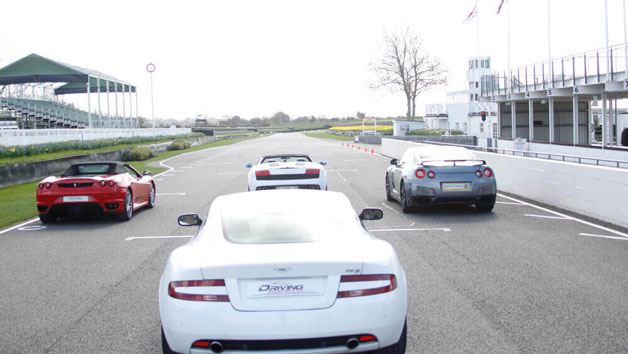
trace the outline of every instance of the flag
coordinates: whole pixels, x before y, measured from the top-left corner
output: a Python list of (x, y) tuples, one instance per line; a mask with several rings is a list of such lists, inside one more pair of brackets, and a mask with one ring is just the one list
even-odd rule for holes
[(476, 3), (473, 9), (464, 21), (463, 23), (466, 23), (473, 19), (477, 14), (477, 7), (478, 5), (476, 0)]
[(505, 1), (506, 0), (501, 0), (497, 11), (497, 14), (500, 14), (502, 7)]

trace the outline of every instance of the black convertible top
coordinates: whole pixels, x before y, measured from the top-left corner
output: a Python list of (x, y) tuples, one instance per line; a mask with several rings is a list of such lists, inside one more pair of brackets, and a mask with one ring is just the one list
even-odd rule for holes
[(264, 155), (260, 161), (264, 161), (265, 159), (269, 159), (276, 158), (284, 160), (288, 158), (303, 158), (307, 160), (308, 162), (312, 162), (312, 161), (309, 155), (305, 154), (274, 154), (270, 155)]
[(111, 175), (123, 173), (127, 172), (124, 168), (125, 163), (115, 161), (101, 161), (97, 162), (91, 162), (74, 164), (70, 165), (62, 175), (63, 176), (84, 176), (107, 175)]

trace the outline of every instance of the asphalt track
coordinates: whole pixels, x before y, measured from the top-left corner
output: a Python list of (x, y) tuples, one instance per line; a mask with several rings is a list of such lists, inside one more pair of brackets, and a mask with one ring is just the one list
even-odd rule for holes
[(406, 271), (409, 285), (408, 353), (452, 353), (461, 352), (494, 353), (585, 352), (607, 353), (628, 351), (628, 236), (621, 230), (605, 228), (501, 195), (493, 213), (479, 213), (467, 207), (452, 207), (402, 214), (397, 203), (385, 201), (384, 172), (390, 161), (379, 154), (345, 147), (341, 142), (311, 138), (295, 133), (277, 135), (181, 155), (163, 162), (173, 170), (157, 177), (157, 204), (154, 209), (138, 211), (130, 222), (120, 222), (108, 219), (63, 221), (43, 227), (38, 220), (0, 233), (0, 353), (160, 353), (160, 328), (157, 298), (158, 281), (168, 253), (186, 241), (196, 230), (177, 226), (176, 217), (183, 213), (206, 214), (213, 199), (219, 195), (247, 191), (245, 163), (256, 162), (262, 154), (286, 152), (308, 153), (317, 161), (327, 161), (329, 189), (346, 193), (357, 211), (367, 206), (383, 208), (384, 219), (366, 224), (374, 235), (390, 242), (397, 251)]

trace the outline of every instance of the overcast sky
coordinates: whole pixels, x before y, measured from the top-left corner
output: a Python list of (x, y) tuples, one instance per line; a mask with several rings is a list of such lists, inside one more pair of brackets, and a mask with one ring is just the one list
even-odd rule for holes
[[(203, 114), (213, 117), (239, 115), (244, 118), (269, 116), (278, 111), (284, 111), (294, 118), (303, 115), (354, 116), (358, 110), (370, 116), (397, 116), (405, 114), (404, 96), (386, 90), (372, 91), (366, 84), (374, 79), (368, 65), (378, 57), (384, 32), (407, 27), (423, 39), (431, 54), (441, 59), (450, 72), (448, 85), (419, 96), (417, 111), (422, 114), (424, 104), (445, 102), (445, 92), (466, 89), (467, 58), (477, 54), (476, 22), (462, 23), (475, 4), (475, 0), (421, 0), (405, 1), (333, 0), (125, 1), (20, 1), (3, 1), (0, 7), (2, 26), (0, 33), (0, 66), (32, 53), (60, 61), (97, 70), (138, 86), (140, 115), (150, 117), (150, 82), (145, 67), (148, 62), (154, 62), (155, 113), (157, 117), (185, 118)], [(509, 0), (500, 15), (496, 13), (500, 0), (479, 0), (480, 54), (493, 57), (493, 68), (500, 70), (507, 67), (507, 6), (511, 6), (511, 62), (513, 67), (546, 60), (548, 56), (547, 0)], [(550, 0), (552, 57), (573, 54), (605, 46), (604, 0)], [(622, 0), (608, 0), (611, 44), (624, 43)]]

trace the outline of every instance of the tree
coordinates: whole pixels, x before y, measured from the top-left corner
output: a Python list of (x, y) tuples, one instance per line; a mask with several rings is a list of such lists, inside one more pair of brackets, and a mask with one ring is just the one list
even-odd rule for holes
[(271, 119), (270, 119), (272, 123), (279, 124), (285, 124), (289, 122), (290, 121), (290, 117), (289, 115), (285, 113), (280, 111), (280, 112), (275, 113)]
[(371, 84), (371, 88), (376, 89), (384, 87), (388, 87), (395, 91), (403, 91), (406, 97), (407, 107), (406, 118), (416, 118), (416, 98), (422, 93), (436, 86), (445, 84), (447, 71), (442, 68), (440, 60), (431, 56), (424, 48), (421, 40), (407, 29), (403, 33), (384, 34), (384, 49), (382, 57), (375, 63), (371, 63), (371, 69), (378, 77), (377, 82)]

